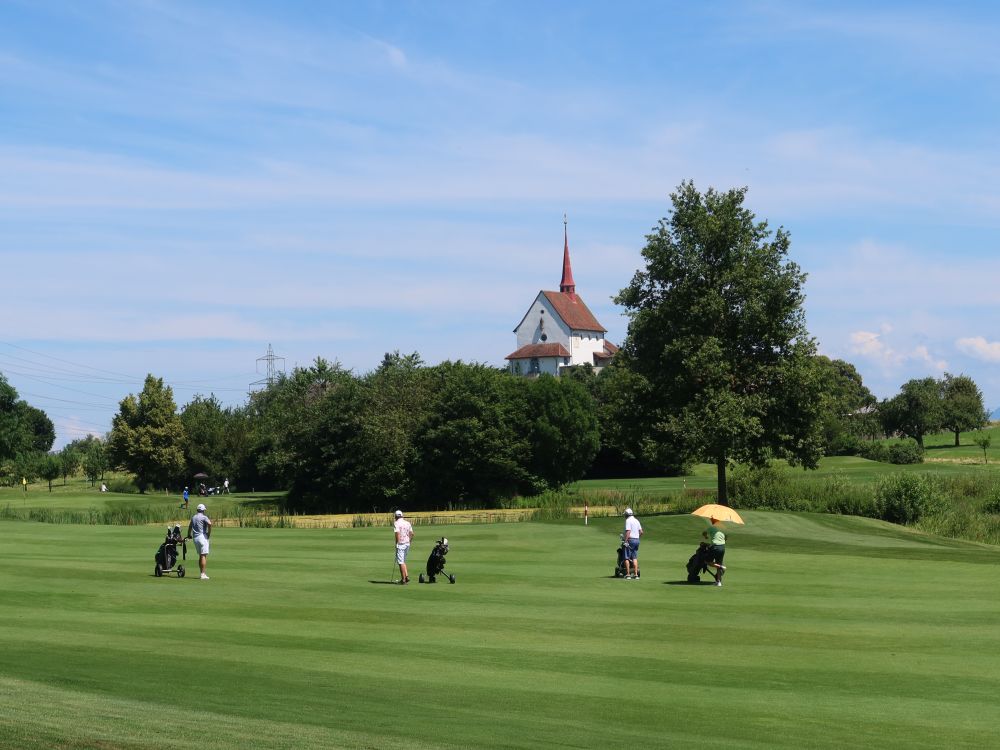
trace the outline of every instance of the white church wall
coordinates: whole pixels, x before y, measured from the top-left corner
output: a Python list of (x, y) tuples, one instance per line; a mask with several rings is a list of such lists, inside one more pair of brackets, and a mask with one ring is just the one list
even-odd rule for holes
[[(543, 343), (560, 343), (571, 352), (571, 333), (568, 327), (549, 308), (545, 301), (544, 295), (539, 294), (516, 331), (518, 349), (527, 345)], [(544, 321), (543, 326), (539, 325), (540, 321)], [(544, 333), (545, 341), (541, 338)]]
[(572, 336), (571, 347), (568, 347), (571, 353), (571, 361), (573, 365), (578, 365), (586, 363), (594, 363), (593, 354), (604, 351), (604, 336), (598, 332), (574, 331)]

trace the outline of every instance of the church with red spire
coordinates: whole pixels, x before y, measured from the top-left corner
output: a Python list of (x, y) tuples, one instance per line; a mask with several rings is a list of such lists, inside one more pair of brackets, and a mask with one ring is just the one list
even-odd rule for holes
[(514, 374), (532, 376), (544, 373), (559, 375), (561, 368), (588, 364), (599, 369), (608, 363), (618, 349), (615, 345), (605, 339), (606, 330), (597, 320), (577, 293), (573, 278), (569, 252), (567, 223), (564, 216), (564, 245), (562, 275), (559, 291), (539, 291), (533, 303), (514, 331), (517, 338), (517, 349), (506, 357)]

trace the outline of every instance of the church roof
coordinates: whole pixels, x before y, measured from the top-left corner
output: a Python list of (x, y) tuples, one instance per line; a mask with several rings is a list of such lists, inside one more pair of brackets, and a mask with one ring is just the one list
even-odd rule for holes
[(600, 360), (610, 360), (619, 351), (619, 347), (609, 341), (605, 340), (604, 343), (604, 348), (603, 352), (594, 353), (595, 359)]
[(508, 360), (519, 359), (554, 357), (570, 357), (571, 355), (561, 343), (546, 343), (544, 344), (530, 344), (522, 347), (504, 358)]
[(595, 331), (603, 333), (607, 330), (599, 323), (579, 295), (550, 291), (542, 291), (550, 305), (571, 330)]

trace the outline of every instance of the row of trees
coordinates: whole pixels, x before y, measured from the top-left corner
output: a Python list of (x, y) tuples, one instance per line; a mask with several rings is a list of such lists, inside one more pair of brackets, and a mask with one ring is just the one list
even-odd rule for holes
[(959, 446), (960, 433), (981, 428), (989, 422), (989, 414), (984, 405), (982, 393), (975, 382), (969, 376), (946, 374), (940, 380), (930, 377), (910, 380), (902, 386), (899, 394), (882, 402), (878, 410), (881, 424), (886, 434), (899, 434), (913, 438), (922, 449), (925, 435), (947, 430), (954, 433), (954, 445)]
[(197, 398), (177, 413), (171, 390), (159, 379), (148, 375), (142, 393), (123, 400), (107, 443), (109, 461), (132, 472), (141, 491), (151, 486), (176, 486), (197, 471), (238, 476), (243, 483), (289, 490), (287, 505), (298, 511), (342, 512), (405, 504), (411, 507), (438, 507), (441, 503), (488, 502), (518, 494), (533, 494), (581, 477), (599, 449), (599, 434), (593, 401), (586, 388), (573, 379), (522, 379), (483, 365), (448, 362), (427, 368), (416, 354), (405, 356), (388, 354), (377, 370), (361, 376), (320, 359), (253, 395), (245, 408), (223, 410), (214, 398)]

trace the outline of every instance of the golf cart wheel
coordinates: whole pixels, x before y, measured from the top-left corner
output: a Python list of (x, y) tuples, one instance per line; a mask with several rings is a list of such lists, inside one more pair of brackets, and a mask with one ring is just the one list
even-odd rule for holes
[(177, 574), (178, 578), (183, 578), (185, 575), (185, 570), (183, 566), (179, 566), (177, 570)]
[(425, 581), (424, 579), (424, 575), (421, 573), (418, 578), (419, 583), (423, 584)]
[(455, 584), (456, 580), (454, 575), (449, 575), (448, 577), (451, 584)]
[(164, 574), (163, 573), (161, 565), (157, 562), (154, 569), (154, 573), (155, 577), (160, 577)]

